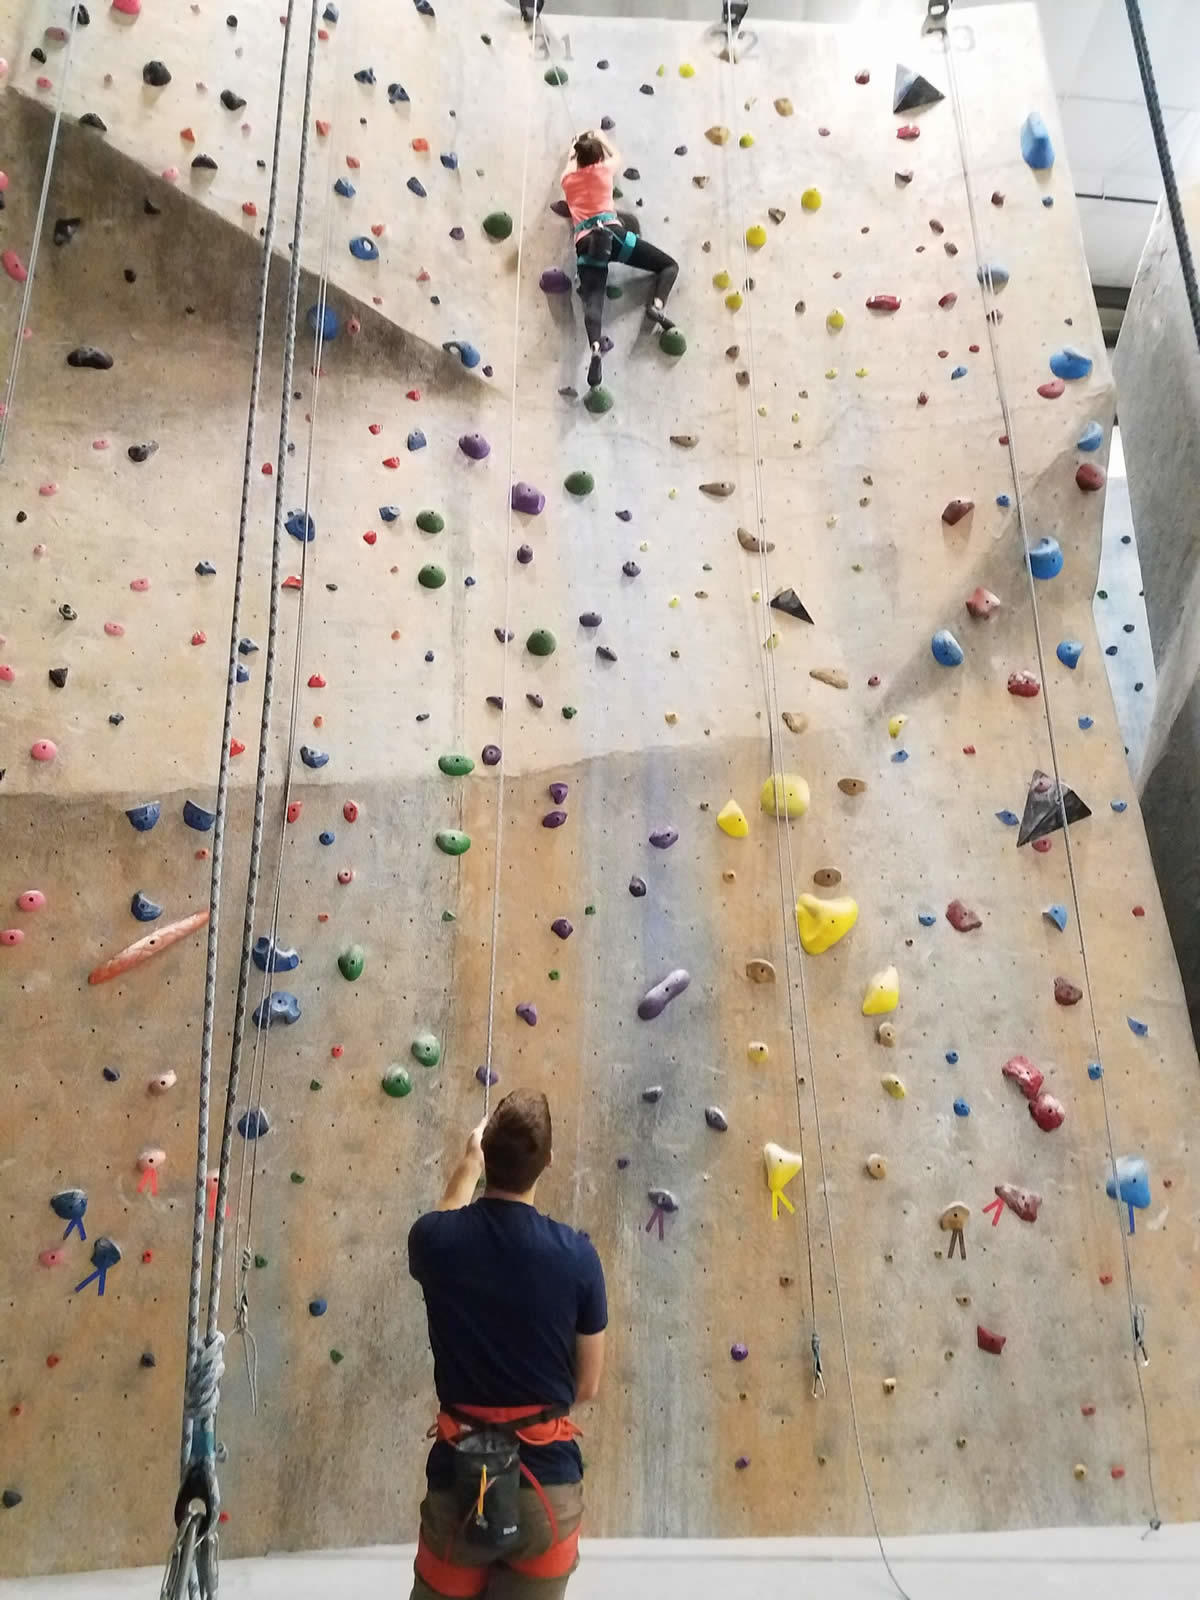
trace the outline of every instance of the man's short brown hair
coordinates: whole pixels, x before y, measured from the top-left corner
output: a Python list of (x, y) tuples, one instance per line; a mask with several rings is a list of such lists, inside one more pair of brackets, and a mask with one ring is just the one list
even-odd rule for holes
[(501, 1100), (491, 1115), (482, 1136), (486, 1181), (489, 1187), (512, 1193), (522, 1193), (532, 1188), (550, 1162), (552, 1131), (550, 1108), (545, 1094), (515, 1089)]

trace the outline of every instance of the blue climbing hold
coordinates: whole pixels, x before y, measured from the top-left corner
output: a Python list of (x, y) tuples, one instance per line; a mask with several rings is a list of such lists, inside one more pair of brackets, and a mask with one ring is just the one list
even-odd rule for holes
[(321, 1317), (326, 1313), (327, 1307), (327, 1302), (324, 1298), (318, 1297), (309, 1302), (308, 1310), (311, 1316), (316, 1317)]
[(1112, 800), (1110, 803), (1111, 809), (1116, 813), (1123, 813), (1127, 808), (1127, 802), (1120, 800)]
[(964, 364), (954, 367), (950, 375), (952, 381), (961, 379), (967, 375), (967, 368)]
[(189, 800), (185, 800), (183, 807), (183, 819), (186, 825), (197, 831), (206, 832), (211, 831), (215, 824), (215, 813), (205, 810)]
[(1049, 362), (1050, 367), (1055, 376), (1065, 380), (1076, 380), (1085, 378), (1090, 375), (1093, 369), (1093, 362), (1091, 358), (1074, 348), (1069, 346), (1052, 353)]
[(1089, 1079), (1093, 1081), (1099, 1081), (1103, 1075), (1102, 1063), (1096, 1061), (1088, 1062), (1087, 1070)]
[(406, 187), (415, 195), (420, 198), (426, 198), (427, 192), (419, 179), (414, 176), (408, 179)]
[(965, 1098), (959, 1097), (954, 1100), (953, 1105), (954, 1114), (960, 1118), (967, 1118), (970, 1114), (970, 1107)]
[(370, 262), (377, 261), (379, 257), (379, 250), (374, 240), (368, 236), (355, 236), (349, 242), (349, 250), (354, 259)]
[(335, 841), (335, 835), (332, 831), (326, 830), (319, 834), (319, 841), (322, 845), (327, 847), (332, 845)]
[(307, 745), (301, 746), (300, 755), (303, 764), (312, 769), (318, 769), (327, 764), (330, 758), (328, 753)]
[(1042, 116), (1036, 112), (1031, 112), (1021, 126), (1020, 139), (1022, 157), (1030, 168), (1036, 170), (1048, 170), (1053, 166), (1055, 157), (1050, 135)]
[(406, 440), (408, 452), (415, 452), (426, 447), (427, 443), (426, 437), (422, 431), (418, 429), (410, 432)]
[(235, 681), (238, 683), (244, 683), (250, 681), (250, 673), (248, 668), (242, 663), (238, 663), (235, 670)]
[(252, 1108), (243, 1113), (238, 1120), (237, 1127), (240, 1134), (247, 1140), (255, 1140), (269, 1132), (270, 1124), (266, 1113), (260, 1108)]
[(162, 915), (162, 906), (152, 901), (139, 890), (131, 897), (130, 910), (134, 918), (142, 922), (152, 922)]
[(996, 496), (996, 504), (1002, 508), (1009, 508), (1011, 505), (1011, 497), (1006, 493), (1002, 493)]
[(376, 81), (374, 70), (370, 67), (357, 70), (354, 74), (355, 80), (361, 84), (368, 85), (374, 85)]
[(921, 926), (929, 927), (934, 925), (937, 919), (935, 914), (931, 913), (918, 913), (918, 920)]
[(1094, 725), (1094, 720), (1091, 716), (1085, 715), (1081, 715), (1078, 719), (1078, 725), (1081, 730), (1086, 731), (1090, 730)]
[(246, 656), (257, 652), (260, 648), (255, 640), (249, 637), (243, 637), (239, 642), (237, 648), (239, 654)]
[(440, 156), (440, 160), (443, 167), (452, 171), (457, 170), (458, 166), (458, 158), (455, 152), (443, 152)]
[(1149, 1024), (1129, 1016), (1127, 1019), (1128, 1026), (1133, 1034), (1138, 1037), (1144, 1037), (1148, 1035), (1149, 1031)]
[(995, 291), (1006, 287), (1010, 280), (1010, 270), (1006, 265), (997, 262), (983, 264), (977, 268), (977, 281), (982, 285), (990, 284)]
[(330, 0), (325, 7), (322, 15), (324, 21), (335, 25), (339, 19), (339, 12), (337, 6)]
[(1030, 547), (1028, 560), (1031, 573), (1035, 579), (1044, 580), (1052, 579), (1061, 573), (1064, 562), (1061, 548), (1057, 540), (1050, 536), (1045, 536)]
[(393, 104), (410, 102), (410, 97), (404, 87), (396, 81), (388, 85), (388, 94), (389, 102)]
[(1082, 642), (1074, 640), (1062, 640), (1057, 647), (1056, 654), (1061, 663), (1072, 670), (1076, 667), (1081, 656), (1083, 646)]
[(353, 198), (356, 193), (355, 187), (345, 177), (340, 177), (335, 181), (334, 188), (334, 192), (343, 197), (348, 198)]
[(289, 971), (294, 970), (300, 963), (299, 953), (293, 948), (286, 948), (276, 945), (270, 936), (261, 936), (255, 942), (252, 952), (252, 957), (255, 965), (260, 970), (266, 972)]
[(1093, 452), (1100, 448), (1103, 442), (1104, 434), (1101, 424), (1096, 421), (1091, 421), (1086, 426), (1077, 441), (1076, 448), (1082, 451)]
[[(49, 1204), (54, 1213), (62, 1220), (78, 1225), (87, 1211), (88, 1199), (86, 1192), (76, 1187), (58, 1192), (51, 1197)], [(81, 1226), (79, 1232), (83, 1233)]]
[(256, 1008), (252, 1016), (255, 1026), (261, 1029), (268, 1028), (276, 1023), (291, 1025), (299, 1020), (301, 1013), (300, 1002), (296, 996), (286, 991), (275, 991)]
[(297, 510), (290, 513), (285, 522), (285, 529), (290, 535), (303, 542), (311, 542), (315, 536), (315, 524), (311, 516), (306, 514), (303, 510)]
[(945, 1059), (948, 1064), (955, 1065), (959, 1062), (959, 1054), (956, 1050), (950, 1049), (945, 1054)]
[(1068, 920), (1068, 913), (1065, 904), (1055, 903), (1046, 907), (1043, 912), (1043, 917), (1057, 927), (1061, 931), (1065, 931)]
[(321, 338), (327, 342), (336, 339), (340, 332), (340, 316), (334, 308), (326, 304), (323, 313), (318, 303), (310, 306), (306, 314), (306, 320), (309, 328), (314, 334), (320, 332)]
[(451, 340), (443, 343), (442, 349), (448, 353), (457, 354), (463, 366), (469, 368), (473, 368), (478, 365), (481, 359), (480, 353), (471, 343), (464, 341)]
[(1146, 1209), (1151, 1203), (1151, 1195), (1148, 1166), (1143, 1157), (1122, 1156), (1115, 1159), (1115, 1173), (1106, 1181), (1106, 1194), (1111, 1198), (1118, 1198), (1128, 1206)]
[(1049, 209), (1053, 207), (1055, 203), (1053, 195), (1047, 195), (1043, 197), (1041, 202), (1044, 208)]
[(995, 812), (997, 819), (1007, 826), (1019, 826), (1020, 819), (1013, 811), (1007, 809)]
[(381, 518), (384, 522), (391, 523), (399, 519), (401, 512), (400, 507), (393, 505), (384, 505), (379, 507), (379, 513)]
[(148, 831), (154, 827), (160, 819), (161, 811), (161, 802), (157, 801), (143, 804), (127, 809), (126, 816), (135, 830), (141, 832)]
[(956, 667), (962, 664), (964, 657), (963, 649), (953, 634), (947, 629), (940, 629), (933, 634), (931, 641), (931, 649), (935, 660), (945, 667)]
[(903, 764), (909, 760), (909, 753), (902, 749), (892, 754), (891, 761), (895, 764)]

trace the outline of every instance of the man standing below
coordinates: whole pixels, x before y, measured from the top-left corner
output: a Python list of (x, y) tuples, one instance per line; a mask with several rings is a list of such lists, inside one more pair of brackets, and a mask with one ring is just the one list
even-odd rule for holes
[[(424, 1291), (439, 1408), (430, 1455), (411, 1600), (485, 1596), (498, 1600), (561, 1600), (575, 1565), (583, 1507), (582, 1460), (568, 1412), (574, 1403), (593, 1400), (599, 1389), (607, 1314), (605, 1283), (597, 1251), (586, 1237), (534, 1208), (537, 1182), (551, 1162), (551, 1116), (545, 1095), (514, 1090), (471, 1135), (436, 1210), (417, 1219), (408, 1236), (410, 1273)], [(482, 1171), (486, 1187), (477, 1202), (471, 1199)]]

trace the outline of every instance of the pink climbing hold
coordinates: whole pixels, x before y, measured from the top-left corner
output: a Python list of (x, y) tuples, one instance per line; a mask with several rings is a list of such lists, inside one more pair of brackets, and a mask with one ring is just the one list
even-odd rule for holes
[(1030, 1103), (1029, 1110), (1032, 1117), (1042, 1131), (1053, 1131), (1062, 1125), (1065, 1118), (1065, 1110), (1060, 1101), (1044, 1091)]
[(131, 591), (139, 593), (147, 592), (150, 588), (151, 584), (151, 579), (144, 577), (140, 577), (131, 580), (130, 585)]
[(93, 441), (92, 447), (94, 451), (103, 451), (110, 448), (110, 443), (107, 439), (99, 438)]
[(947, 907), (945, 915), (947, 920), (957, 931), (964, 932), (974, 931), (982, 926), (981, 920), (975, 912), (967, 907), (961, 900), (955, 899)]
[(1075, 480), (1080, 490), (1086, 492), (1096, 492), (1104, 487), (1106, 480), (1106, 475), (1103, 467), (1090, 463), (1082, 463), (1076, 471)]
[(999, 1356), (1002, 1352), (1008, 1337), (991, 1331), (980, 1324), (977, 1328), (977, 1344), (979, 1349), (988, 1353)]
[(1018, 1055), (1005, 1062), (1001, 1070), (1004, 1076), (1017, 1083), (1025, 1097), (1032, 1101), (1040, 1092), (1044, 1082), (1044, 1075), (1038, 1067), (1023, 1055)]
[(141, 8), (141, 0), (111, 0), (111, 6), (112, 10), (126, 16), (135, 17), (139, 15)]
[(32, 744), (30, 751), (31, 757), (36, 761), (46, 763), (53, 761), (57, 755), (57, 747), (53, 741), (46, 739), (39, 739)]
[(30, 913), (43, 908), (46, 903), (46, 896), (41, 890), (31, 889), (21, 893), (17, 899), (17, 906), (22, 912)]
[(874, 311), (895, 312), (900, 308), (901, 302), (900, 298), (890, 293), (874, 294), (865, 301), (866, 308)]
[(9, 186), (9, 177), (6, 172), (0, 171), (0, 192), (6, 191)]
[(11, 665), (5, 664), (0, 664), (0, 682), (5, 682), (10, 683), (14, 681), (16, 676), (15, 671)]
[(1016, 697), (1031, 698), (1036, 697), (1040, 692), (1040, 683), (1036, 675), (1031, 671), (1023, 669), (1013, 672), (1009, 676), (1007, 684), (1008, 693)]
[(55, 482), (47, 482), (40, 485), (38, 492), (41, 497), (47, 498), (52, 497), (57, 494), (59, 485)]
[(975, 589), (965, 602), (967, 610), (972, 617), (978, 619), (988, 619), (1002, 604), (1001, 600), (990, 591), (980, 586)]
[(104, 631), (107, 636), (112, 637), (122, 637), (125, 632), (125, 628), (122, 623), (115, 621), (106, 621), (104, 624)]
[(920, 128), (914, 125), (904, 125), (897, 129), (897, 139), (904, 141), (912, 141), (920, 138)]
[(175, 183), (178, 179), (180, 174), (177, 167), (172, 166), (163, 170), (161, 175), (164, 181)]
[(1053, 400), (1061, 397), (1065, 391), (1065, 383), (1063, 379), (1055, 378), (1037, 386), (1037, 393), (1042, 397), (1049, 400)]
[(203, 646), (207, 641), (206, 635), (202, 630), (197, 630), (191, 637), (191, 644), (194, 646)]
[(18, 282), (24, 282), (27, 278), (27, 270), (16, 252), (10, 249), (4, 251), (0, 257), (4, 270), (11, 279)]
[(0, 946), (9, 947), (15, 946), (22, 942), (25, 936), (23, 930), (15, 928), (0, 930)]

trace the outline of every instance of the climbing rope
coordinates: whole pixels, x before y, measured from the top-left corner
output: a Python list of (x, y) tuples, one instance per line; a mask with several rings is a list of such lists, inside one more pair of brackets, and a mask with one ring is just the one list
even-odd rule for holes
[(12, 356), (0, 416), (0, 465), (4, 461), (9, 425), (27, 327), (41, 240), (48, 204), (48, 200), (77, 30), (78, 7), (71, 5), (66, 47), (53, 116), (37, 212), (29, 254)]
[[(517, 253), (514, 290), (509, 444), (506, 486), (504, 640), (501, 674), (499, 760), (497, 767), (496, 836), (491, 918), (485, 1059), (483, 1074), (483, 1117), (489, 1117), (493, 1051), (502, 862), (507, 739), (505, 734), (508, 702), (509, 635), (510, 631), (513, 516), (512, 490), (515, 479), (518, 373), (520, 356), (520, 307), (533, 102), (532, 83), (527, 84), (520, 201), (517, 230)], [(542, 26), (539, 13), (531, 31), (530, 62), (536, 68), (538, 29)]]
[[(995, 289), (983, 247), (982, 230), (975, 198), (969, 129), (962, 105), (954, 51), (943, 23), (937, 30), (942, 36), (974, 248), (997, 391), (1006, 436), (1014, 498), (1028, 584), (1036, 650), (1043, 695), (1043, 709), (1067, 865), (1096, 1062), (1103, 1067), (1099, 1031), (1077, 875), (1052, 710), (1052, 696), (1030, 551), (1031, 547), (1013, 419), (1005, 378), (995, 316)], [(1131, 1336), (1131, 1351), (1143, 1416), (1148, 1484), (1152, 1510), (1151, 1529), (1161, 1526), (1154, 1480), (1151, 1430), (1139, 1354), (1144, 1355), (1144, 1309), (1137, 1305), (1127, 1235), (1119, 1201), (1115, 1208), (1121, 1243)], [(1098, 1080), (1114, 1191), (1120, 1194), (1111, 1112), (1102, 1070)]]
[[(760, 610), (767, 632), (761, 647), (766, 691), (776, 819), (776, 837), (794, 1080), (802, 1160), (804, 1155), (802, 1114), (791, 967), (790, 929), (797, 897), (791, 831), (778, 817), (782, 793), (782, 775), (779, 758), (782, 734), (769, 605), (770, 589), (766, 531), (767, 524), (759, 434), (752, 305), (753, 293), (745, 290), (753, 471), (760, 563)], [(802, 1021), (813, 1102), (813, 1117), (824, 1200), (833, 1280), (851, 1421), (862, 1482), (879, 1557), (901, 1600), (910, 1600), (889, 1561), (878, 1520), (863, 1445), (855, 1393), (820, 1121), (816, 1070), (803, 953), (796, 953)], [(807, 1181), (802, 1183), (812, 1312), (813, 1394), (824, 1388), (817, 1328)], [(737, 105), (737, 64), (732, 16), (726, 11), (726, 28), (732, 98)], [(744, 197), (741, 184), (737, 184), (744, 283), (750, 278)], [(786, 900), (783, 873), (783, 848), (785, 841), (791, 902)]]
[(1200, 295), (1185, 217), (1183, 211), (1141, 12), (1140, 0), (1125, 0), (1134, 49), (1142, 81), (1144, 96), (1177, 246), (1186, 295), (1196, 338), (1200, 346)]

